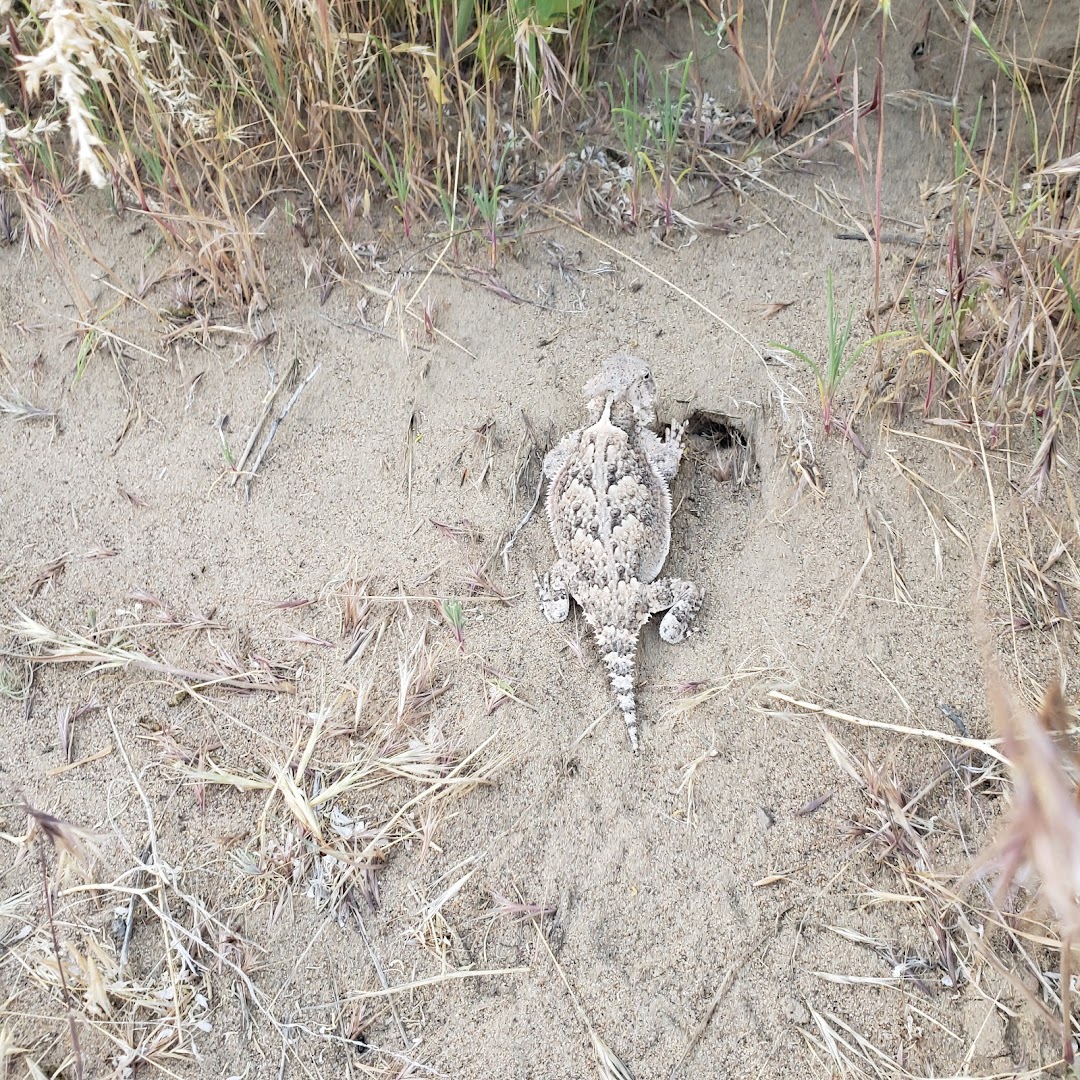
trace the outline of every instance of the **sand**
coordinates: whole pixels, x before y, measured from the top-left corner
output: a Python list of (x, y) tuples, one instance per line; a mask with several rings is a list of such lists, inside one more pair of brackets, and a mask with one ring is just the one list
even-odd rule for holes
[[(862, 410), (856, 425), (866, 456), (838, 434), (825, 438), (812, 375), (769, 343), (824, 348), (826, 266), (864, 338), (874, 264), (868, 243), (837, 238), (867, 206), (851, 157), (835, 147), (813, 168), (714, 195), (700, 214), (733, 222), (732, 234), (584, 234), (535, 214), (535, 231), (501, 253), (493, 276), (517, 302), (483, 286), (481, 273), (427, 273), (435, 247), (406, 247), (382, 224), (383, 267), (339, 284), (323, 307), (302, 273), (306, 253), (276, 219), (267, 231), (270, 345), (220, 331), (167, 344), (168, 281), (106, 319), (118, 347), (99, 347), (76, 379), (75, 309), (46, 258), (0, 247), (0, 332), (5, 384), (58, 414), (55, 423), (0, 420), (0, 608), (9, 623), (18, 609), (59, 632), (143, 625), (128, 636), (169, 664), (205, 671), (227, 654), (271, 660), (296, 693), (211, 691), (176, 701), (176, 685), (135, 670), (95, 674), (85, 665), (40, 666), (29, 704), (0, 698), (0, 891), (14, 906), (0, 917), (0, 982), (19, 1004), (7, 1023), (48, 1073), (70, 1055), (61, 990), (39, 981), (50, 954), (37, 848), (21, 858), (22, 800), (98, 834), (91, 880), (134, 886), (152, 815), (158, 858), (175, 870), (180, 922), (197, 923), (179, 892), (205, 905), (204, 940), (246, 970), (244, 979), (204, 947), (190, 1015), (205, 1021), (166, 1063), (172, 1075), (582, 1078), (596, 1069), (586, 1028), (534, 923), (486, 918), (494, 895), (544, 908), (544, 935), (589, 1022), (637, 1077), (839, 1076), (822, 1030), (877, 1047), (883, 1074), (1008, 1075), (1056, 1059), (1056, 1038), (1020, 988), (1037, 986), (1020, 964), (1012, 981), (992, 970), (970, 942), (950, 960), (945, 940), (969, 941), (955, 920), (940, 933), (924, 895), (913, 893), (872, 831), (883, 824), (844, 759), (920, 798), (922, 873), (950, 890), (1001, 817), (1000, 785), (972, 780), (990, 761), (958, 746), (812, 714), (767, 696), (773, 691), (870, 721), (990, 739), (981, 634), (1025, 695), (1072, 660), (1073, 630), (1013, 635), (1001, 569), (1033, 543), (1045, 558), (1063, 490), (1033, 511), (1020, 493), (1030, 446), (980, 456), (966, 433), (925, 423), (919, 408)], [(663, 422), (702, 412), (728, 418), (748, 439), (752, 461), (742, 484), (721, 472), (706, 439), (697, 438), (677, 480), (670, 570), (707, 589), (695, 636), (672, 649), (649, 626), (639, 655), (641, 754), (632, 755), (584, 624), (546, 625), (533, 598), (533, 576), (554, 558), (541, 511), (499, 552), (532, 501), (535, 470), (517, 482), (529, 421), (541, 443), (581, 422), (580, 385), (615, 350), (634, 350), (654, 367)], [(365, 678), (371, 687), (358, 730), (322, 739), (301, 785), (309, 796), (368, 745), (367, 720), (394, 714), (400, 661), (422, 640), (446, 686), (419, 730), (502, 762), (492, 781), (459, 795), (429, 839), (397, 843), (377, 873), (378, 899), (321, 908), (309, 891), (313, 849), (279, 792), (194, 784), (176, 766), (259, 773), (298, 759), (320, 709), (349, 727)], [(926, 116), (899, 100), (890, 104), (883, 200), (892, 230), (941, 237), (940, 204), (919, 191), (949, 176), (951, 145), (926, 133)], [(171, 264), (137, 217), (112, 218), (93, 192), (78, 207), (93, 261), (70, 251), (84, 288), (102, 311)], [(59, 898), (61, 940), (117, 956), (114, 891)], [(275, 380), (287, 382), (274, 413), (315, 367), (246, 492), (229, 473)], [(175, 979), (152, 908), (136, 904), (126, 979), (164, 988)], [(346, 580), (366, 581), (381, 638), (351, 661), (338, 596)], [(890, 85), (935, 90), (948, 83), (948, 57), (915, 66), (900, 32)], [(918, 254), (915, 282), (930, 280), (935, 249), (886, 246), (883, 295), (892, 296)], [(118, 1046), (83, 1023), (87, 1076), (114, 1075)], [(687, 49), (685, 16), (641, 29), (642, 46)], [(388, 790), (340, 799), (340, 813), (377, 821), (396, 796)], [(99, 757), (65, 771), (56, 714), (89, 703), (100, 707), (75, 720), (71, 761)], [(709, 55), (702, 66), (718, 99), (736, 96), (728, 57)], [(847, 414), (873, 366), (869, 352), (842, 387), (837, 404)], [(433, 310), (438, 339), (401, 308), (413, 292)], [(431, 598), (461, 600), (464, 647)], [(469, 568), (481, 559), (496, 596), (469, 596)], [(433, 979), (429, 987), (341, 1004), (386, 985)], [(207, 619), (210, 627), (169, 629), (149, 593), (184, 623)], [(800, 451), (821, 485), (798, 484), (791, 460)], [(81, 878), (70, 866), (55, 881), (69, 891)], [(425, 924), (425, 907), (461, 883)], [(513, 693), (492, 711), (496, 681)], [(470, 542), (435, 524), (469, 526)], [(461, 265), (484, 268), (480, 246)], [(386, 304), (360, 282), (398, 297)], [(37, 581), (62, 556), (63, 572)]]

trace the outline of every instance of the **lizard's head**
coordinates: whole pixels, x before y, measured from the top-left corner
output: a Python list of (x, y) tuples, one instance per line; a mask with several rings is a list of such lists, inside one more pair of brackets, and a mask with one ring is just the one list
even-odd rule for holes
[(649, 425), (655, 422), (656, 385), (651, 370), (643, 360), (630, 354), (616, 354), (606, 359), (599, 373), (587, 382), (583, 390), (590, 412), (599, 415), (610, 400), (612, 406), (611, 417), (614, 423), (634, 422)]

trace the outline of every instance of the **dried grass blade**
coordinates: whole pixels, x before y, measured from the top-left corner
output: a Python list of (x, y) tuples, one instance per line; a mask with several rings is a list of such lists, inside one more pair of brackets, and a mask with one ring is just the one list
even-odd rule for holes
[(54, 630), (16, 610), (18, 618), (11, 624), (0, 624), (0, 628), (43, 650), (26, 658), (32, 664), (59, 663), (89, 663), (91, 672), (133, 668), (182, 684), (187, 691), (192, 693), (216, 687), (244, 692), (256, 691), (294, 693), (295, 685), (291, 682), (266, 677), (265, 672), (256, 669), (236, 675), (223, 676), (217, 673), (188, 670), (155, 660), (133, 648), (111, 642), (103, 644), (73, 633)]
[(306, 795), (296, 781), (292, 773), (287, 767), (274, 764), (271, 768), (276, 781), (276, 788), (280, 791), (288, 809), (295, 819), (313, 836), (321, 842), (323, 838), (322, 830), (313, 808)]
[(780, 701), (801, 709), (864, 727), (943, 742), (976, 750), (1009, 766), (1009, 760), (996, 747), (1000, 739), (984, 740), (955, 736), (929, 728), (916, 728), (863, 718), (841, 712), (810, 702), (802, 701), (778, 691), (770, 691), (767, 696), (774, 700)]
[(622, 1060), (617, 1057), (603, 1041), (596, 1031), (590, 1025), (589, 1035), (592, 1046), (597, 1059), (598, 1072), (602, 1080), (635, 1080), (632, 1073)]

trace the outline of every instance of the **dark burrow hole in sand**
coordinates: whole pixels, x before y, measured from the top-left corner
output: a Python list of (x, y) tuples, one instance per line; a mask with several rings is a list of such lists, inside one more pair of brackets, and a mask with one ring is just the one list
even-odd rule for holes
[(687, 436), (696, 441), (701, 452), (701, 460), (709, 474), (718, 481), (733, 480), (738, 488), (748, 483), (754, 473), (754, 458), (748, 434), (737, 420), (722, 413), (704, 410), (694, 410), (687, 416)]
[(749, 445), (747, 435), (733, 418), (720, 413), (694, 409), (687, 417), (687, 432), (689, 436), (707, 440), (715, 449), (746, 449)]

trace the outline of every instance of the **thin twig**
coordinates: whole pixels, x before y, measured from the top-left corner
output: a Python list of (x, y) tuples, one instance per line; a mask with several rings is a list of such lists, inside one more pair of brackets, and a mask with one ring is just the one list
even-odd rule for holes
[(534, 498), (528, 510), (521, 520), (514, 528), (500, 552), (504, 565), (504, 569), (509, 573), (508, 560), (508, 552), (514, 544), (519, 534), (531, 519), (541, 498), (545, 476), (541, 473), (537, 486)]
[(356, 921), (369, 952), (374, 967), (384, 992), (387, 993), (392, 1014), (394, 1020), (404, 1047), (408, 1049), (411, 1043), (405, 1032), (393, 995), (389, 993), (390, 987), (381, 963), (375, 951), (364, 922), (359, 911), (355, 912)]
[(704, 1015), (692, 1034), (682, 1055), (671, 1071), (670, 1080), (674, 1080), (685, 1064), (693, 1049), (702, 1037), (717, 1008), (733, 981), (735, 970), (734, 966), (728, 969), (718, 989), (706, 1009)]
[(358, 991), (350, 994), (341, 1001), (348, 1002), (384, 998), (401, 993), (411, 993), (416, 990), (439, 985), (446, 982), (475, 978), (523, 973), (530, 969), (525, 966), (509, 968), (472, 970), (466, 969), (448, 971), (438, 975), (376, 990)]
[(67, 1017), (76, 1073), (79, 1080), (86, 1075), (79, 1037), (75, 1005), (67, 981), (64, 962), (61, 956), (55, 921), (54, 903), (49, 881), (43, 840), (39, 840), (39, 855), (42, 877), (47, 919), (56, 963), (67, 1013)]
[(1000, 739), (984, 740), (955, 736), (932, 729), (921, 729), (858, 717), (812, 703), (799, 700), (778, 691), (770, 691), (767, 696), (772, 699), (781, 701), (801, 709), (865, 727), (934, 740), (977, 750), (1007, 765), (1010, 761), (995, 748)]
[(245, 489), (245, 500), (249, 499), (252, 480), (255, 478), (264, 456), (280, 425), (287, 417), (308, 384), (321, 371), (321, 362), (313, 370), (296, 388), (282, 412), (275, 420), (265, 440), (262, 445), (250, 470), (246, 470)]

